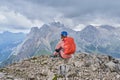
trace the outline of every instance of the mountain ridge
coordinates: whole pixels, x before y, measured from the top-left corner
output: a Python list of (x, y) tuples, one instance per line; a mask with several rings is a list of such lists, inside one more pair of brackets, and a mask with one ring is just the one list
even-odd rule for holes
[[(42, 54), (52, 54), (54, 50), (55, 46), (60, 39), (60, 35), (61, 31), (67, 31), (69, 36), (72, 36), (75, 40), (77, 48), (76, 52), (86, 52), (91, 53), (104, 54), (111, 55), (111, 56), (120, 58), (120, 53), (119, 49), (120, 47), (120, 43), (119, 38), (120, 34), (119, 34), (120, 32), (118, 28), (114, 28), (113, 30), (110, 25), (110, 30), (108, 29), (106, 29), (106, 24), (104, 29), (104, 27), (97, 27), (90, 25), (89, 25), (81, 31), (75, 31), (67, 27), (66, 27), (62, 24), (58, 22), (52, 22), (54, 23), (44, 24), (41, 28), (35, 27), (31, 28), (31, 30), (29, 34), (28, 34), (26, 38), (21, 45), (19, 45), (9, 58), (9, 59), (4, 62), (3, 61), (3, 65), (8, 64), (10, 64), (14, 62), (23, 60), (27, 58), (29, 58), (33, 56), (38, 56)], [(107, 24), (107, 28), (109, 27)], [(7, 62), (8, 61), (10, 62)]]
[(11, 53), (15, 48), (18, 44), (20, 44), (25, 37), (25, 34), (21, 33), (14, 33), (9, 31), (5, 31), (2, 33), (0, 33), (0, 54), (1, 58), (0, 56), (0, 62), (1, 62), (7, 59), (11, 54)]

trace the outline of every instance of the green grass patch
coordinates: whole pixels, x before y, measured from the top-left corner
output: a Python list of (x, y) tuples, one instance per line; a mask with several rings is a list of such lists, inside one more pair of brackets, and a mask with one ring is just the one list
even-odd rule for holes
[(44, 55), (50, 55), (52, 53), (46, 50), (41, 50), (37, 52), (33, 55), (35, 56)]

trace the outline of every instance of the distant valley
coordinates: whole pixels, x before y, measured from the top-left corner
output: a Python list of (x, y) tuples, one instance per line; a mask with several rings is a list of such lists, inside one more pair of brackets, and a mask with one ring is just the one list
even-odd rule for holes
[(14, 51), (14, 50), (17, 46), (18, 45), (23, 41), (26, 35), (22, 33), (14, 33), (6, 31), (2, 33), (0, 33), (0, 62), (3, 62), (5, 60), (11, 55), (12, 51)]

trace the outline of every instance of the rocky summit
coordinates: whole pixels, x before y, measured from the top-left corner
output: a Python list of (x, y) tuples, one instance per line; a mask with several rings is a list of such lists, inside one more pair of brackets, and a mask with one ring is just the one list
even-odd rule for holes
[(54, 58), (52, 58), (48, 56), (42, 55), (38, 57), (33, 57), (29, 59), (10, 65), (5, 68), (0, 69), (0, 80), (120, 80), (120, 60), (118, 59), (116, 59), (110, 56), (105, 55), (93, 54), (83, 53), (79, 53), (81, 54), (76, 54), (70, 59), (62, 59), (58, 57)]

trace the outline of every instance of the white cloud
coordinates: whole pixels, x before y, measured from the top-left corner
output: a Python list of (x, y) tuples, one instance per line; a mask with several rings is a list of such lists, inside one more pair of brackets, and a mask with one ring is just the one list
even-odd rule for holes
[(0, 22), (3, 23), (6, 18), (5, 16), (0, 14)]
[(1, 10), (0, 8), (1, 12), (0, 10), (0, 26), (1, 28), (0, 29), (3, 30), (1, 29), (6, 30), (20, 31), (24, 30), (22, 31), (26, 30), (25, 31), (31, 28), (32, 27), (37, 26), (41, 27), (39, 26), (43, 25), (43, 22), (39, 20), (36, 19), (32, 20), (29, 19), (25, 16), (17, 12), (8, 10), (7, 8), (2, 8), (4, 7), (1, 8), (0, 6)]
[(99, 26), (102, 25), (110, 25), (116, 27), (120, 27), (119, 19), (115, 17), (108, 18), (105, 16), (101, 16), (99, 15), (92, 20), (87, 22), (87, 25)]
[(46, 0), (10, 0), (12, 1), (6, 0), (4, 0), (0, 2), (0, 28), (1, 32), (4, 28), (4, 30), (8, 29), (16, 31), (19, 30), (23, 31), (24, 30), (28, 30), (33, 26), (40, 26), (44, 23), (48, 23), (54, 21), (58, 21), (64, 24), (66, 24), (64, 25), (73, 29), (80, 30), (83, 28), (81, 26), (91, 25), (90, 24), (97, 26), (102, 25), (108, 25), (119, 26), (120, 24), (120, 14), (119, 16), (120, 11), (119, 6), (120, 8), (120, 0), (115, 0), (117, 1), (111, 0)]
[(79, 24), (72, 30), (79, 31), (80, 31), (86, 27), (87, 26), (83, 24)]
[(72, 28), (76, 25), (75, 24), (73, 20), (69, 18), (65, 18), (62, 13), (60, 14), (58, 14), (58, 15), (54, 17), (54, 19), (56, 22), (60, 22), (64, 24), (66, 26)]

